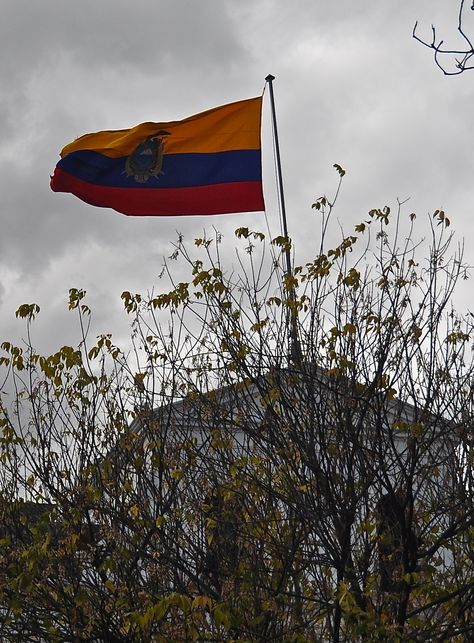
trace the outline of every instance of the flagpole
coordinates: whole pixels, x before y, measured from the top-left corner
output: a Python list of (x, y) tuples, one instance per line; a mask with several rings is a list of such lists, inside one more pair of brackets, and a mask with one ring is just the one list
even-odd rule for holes
[[(288, 240), (288, 234), (283, 184), (280, 152), (276, 114), (273, 87), (273, 81), (275, 77), (269, 73), (265, 79), (269, 87), (271, 110), (276, 157), (277, 173), (282, 223), (283, 233), (284, 237)], [(286, 269), (285, 271), (287, 275), (291, 275), (291, 259), (290, 250), (287, 245), (285, 249), (286, 265)]]
[[(275, 104), (274, 98), (273, 85), (274, 76), (269, 73), (265, 79), (269, 87), (272, 120), (276, 159), (278, 186), (279, 190), (280, 206), (283, 234), (287, 242), (285, 246), (285, 259), (286, 261), (285, 274), (289, 278), (292, 273), (291, 256), (287, 224), (281, 162)], [(290, 359), (295, 362), (301, 361), (301, 349), (298, 337), (296, 308), (292, 307), (289, 312), (290, 328)], [(291, 284), (288, 290), (289, 300), (291, 304), (295, 303), (296, 296), (294, 287)]]

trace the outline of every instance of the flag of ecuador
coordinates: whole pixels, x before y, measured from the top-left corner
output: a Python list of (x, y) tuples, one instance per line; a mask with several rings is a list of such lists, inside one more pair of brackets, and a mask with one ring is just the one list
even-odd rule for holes
[(257, 211), (264, 209), (261, 169), (261, 114), (262, 98), (258, 97), (217, 107), (179, 121), (167, 122), (146, 122), (127, 130), (104, 131), (84, 135), (66, 146), (51, 178), (51, 189), (57, 192), (69, 192), (92, 205), (112, 208), (126, 215), (145, 216), (200, 215)]

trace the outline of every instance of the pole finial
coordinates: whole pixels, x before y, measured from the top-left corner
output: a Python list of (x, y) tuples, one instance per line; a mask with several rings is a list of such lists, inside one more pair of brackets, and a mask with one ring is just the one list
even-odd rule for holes
[(271, 83), (275, 78), (272, 74), (269, 74), (265, 79), (266, 81)]

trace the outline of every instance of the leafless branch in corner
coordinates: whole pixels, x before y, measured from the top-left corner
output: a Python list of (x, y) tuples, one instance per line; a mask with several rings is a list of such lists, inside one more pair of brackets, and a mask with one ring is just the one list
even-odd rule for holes
[[(453, 49), (447, 47), (442, 39), (438, 40), (436, 28), (432, 24), (431, 28), (432, 34), (431, 42), (419, 36), (417, 32), (418, 26), (418, 22), (415, 23), (412, 34), (414, 39), (424, 46), (433, 50), (435, 63), (444, 74), (449, 76), (458, 75), (466, 71), (474, 68), (474, 46), (464, 27), (464, 22), (466, 7), (465, 8), (466, 0), (461, 0), (459, 6), (457, 31), (462, 37), (465, 43), (465, 48)], [(448, 63), (454, 60), (454, 69), (448, 68)], [(474, 0), (470, 0), (471, 4), (470, 9), (474, 12)]]

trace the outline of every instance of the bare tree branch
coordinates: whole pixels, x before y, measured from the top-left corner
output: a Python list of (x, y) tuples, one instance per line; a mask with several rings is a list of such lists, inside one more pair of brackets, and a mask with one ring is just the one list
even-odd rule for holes
[[(474, 46), (471, 39), (467, 33), (464, 24), (467, 9), (466, 4), (466, 0), (461, 0), (459, 8), (457, 30), (466, 44), (464, 48), (450, 48), (446, 46), (443, 39), (438, 39), (435, 26), (431, 26), (432, 37), (431, 40), (426, 40), (422, 37), (418, 35), (418, 21), (415, 23), (412, 34), (413, 38), (424, 46), (432, 50), (435, 63), (440, 70), (447, 76), (458, 75), (468, 70), (474, 69)], [(470, 9), (474, 12), (474, 2), (471, 1)], [(449, 64), (454, 64), (454, 69), (450, 69)]]

